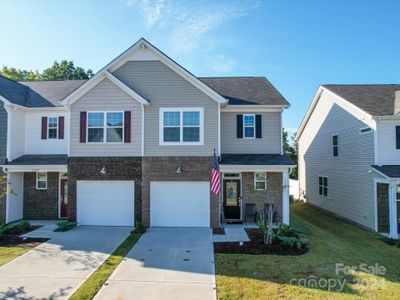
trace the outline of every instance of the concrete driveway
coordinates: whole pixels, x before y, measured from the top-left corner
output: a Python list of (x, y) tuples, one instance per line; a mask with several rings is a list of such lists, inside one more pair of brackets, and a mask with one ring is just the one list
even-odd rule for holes
[(200, 299), (204, 300), (211, 299), (216, 299), (215, 272), (213, 246), (211, 229), (205, 228), (151, 228), (141, 238), (110, 278), (106, 285), (101, 288), (95, 299), (155, 299), (159, 300), (178, 299)]
[(131, 229), (127, 227), (103, 227), (81, 226), (68, 231), (52, 234), (53, 238), (12, 261), (0, 268), (0, 299), (66, 299), (94, 272), (128, 235)]

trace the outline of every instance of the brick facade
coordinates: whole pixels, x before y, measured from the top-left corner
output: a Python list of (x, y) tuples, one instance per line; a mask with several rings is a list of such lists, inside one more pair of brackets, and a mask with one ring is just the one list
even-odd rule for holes
[[(144, 224), (149, 227), (150, 224), (150, 181), (204, 181), (209, 182), (211, 177), (212, 157), (143, 157), (143, 209), (142, 213)], [(218, 201), (213, 193), (210, 192), (210, 223), (213, 228), (219, 227), (219, 212)], [(182, 173), (177, 175), (176, 171), (179, 165), (181, 167)]]
[[(70, 157), (68, 165), (68, 188), (69, 192), (68, 217), (71, 220), (76, 221), (77, 189), (77, 180), (135, 180), (135, 220), (141, 220), (142, 200), (142, 161), (141, 157)], [(107, 171), (104, 175), (100, 173), (102, 166), (105, 166)]]
[(24, 175), (23, 216), (24, 219), (58, 219), (59, 191), (58, 189), (59, 185), (59, 173), (55, 172), (47, 172), (47, 189), (41, 190), (36, 188), (36, 172), (25, 172)]
[(242, 198), (243, 196), (242, 205), (243, 216), (244, 218), (245, 203), (256, 203), (256, 209), (262, 209), (265, 203), (273, 203), (277, 214), (277, 221), (280, 222), (282, 221), (282, 198), (283, 182), (282, 173), (278, 172), (267, 172), (267, 188), (265, 191), (261, 191), (255, 190), (254, 183), (254, 172), (243, 172), (242, 175)]
[(389, 185), (385, 183), (377, 183), (377, 194), (378, 216), (378, 232), (382, 232), (385, 233), (389, 232)]

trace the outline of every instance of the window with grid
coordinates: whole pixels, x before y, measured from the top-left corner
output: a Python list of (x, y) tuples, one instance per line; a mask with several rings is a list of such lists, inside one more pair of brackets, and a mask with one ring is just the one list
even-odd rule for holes
[(36, 175), (36, 189), (47, 189), (47, 172), (37, 172)]
[(48, 120), (48, 139), (57, 139), (58, 137), (58, 117), (49, 117)]
[(183, 143), (201, 143), (201, 135), (202, 131), (201, 124), (201, 112), (196, 110), (185, 109), (180, 110), (166, 110), (162, 111), (162, 130), (161, 128), (162, 135), (161, 142), (164, 143)]
[(267, 186), (267, 176), (265, 172), (258, 172), (254, 174), (255, 178), (255, 189), (258, 190), (266, 190)]
[(327, 177), (319, 176), (319, 195), (323, 196), (328, 197), (328, 179)]
[(243, 115), (243, 134), (244, 138), (255, 138), (255, 115)]
[(333, 156), (336, 157), (338, 156), (338, 135), (333, 135), (332, 140), (333, 152)]
[(123, 141), (123, 127), (124, 125), (123, 112), (88, 112), (88, 143), (119, 143)]

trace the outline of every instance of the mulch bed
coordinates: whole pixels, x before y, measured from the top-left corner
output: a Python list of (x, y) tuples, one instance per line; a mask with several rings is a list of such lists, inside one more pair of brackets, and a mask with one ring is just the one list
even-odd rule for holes
[(3, 247), (15, 247), (17, 246), (27, 248), (33, 248), (44, 242), (45, 242), (49, 239), (45, 238), (22, 238), (18, 236), (12, 235), (2, 235), (4, 236), (0, 236), (0, 246)]
[(216, 235), (224, 235), (225, 233), (225, 232), (224, 228), (213, 228), (213, 234)]
[(308, 249), (302, 249), (290, 248), (277, 243), (268, 246), (264, 244), (263, 233), (259, 229), (245, 228), (246, 232), (250, 239), (250, 242), (244, 242), (242, 246), (237, 242), (230, 242), (226, 243), (222, 242), (214, 242), (214, 252), (217, 253), (244, 254), (253, 254), (257, 255), (262, 254), (287, 255), (300, 255), (308, 252)]
[(35, 225), (31, 225), (28, 230), (23, 231), (19, 226), (16, 226), (12, 228), (10, 228), (6, 234), (0, 235), (0, 246), (3, 247), (13, 247), (17, 246), (27, 248), (33, 248), (44, 242), (48, 240), (47, 238), (23, 238), (19, 236), (23, 234), (32, 231), (41, 227), (42, 226)]

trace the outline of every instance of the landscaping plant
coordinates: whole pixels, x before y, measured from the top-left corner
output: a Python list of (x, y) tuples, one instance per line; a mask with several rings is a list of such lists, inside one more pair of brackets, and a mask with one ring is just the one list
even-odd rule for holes
[(58, 228), (54, 231), (58, 231), (62, 232), (67, 231), (75, 227), (76, 226), (76, 222), (66, 221), (61, 221), (63, 222), (58, 222), (57, 224)]

